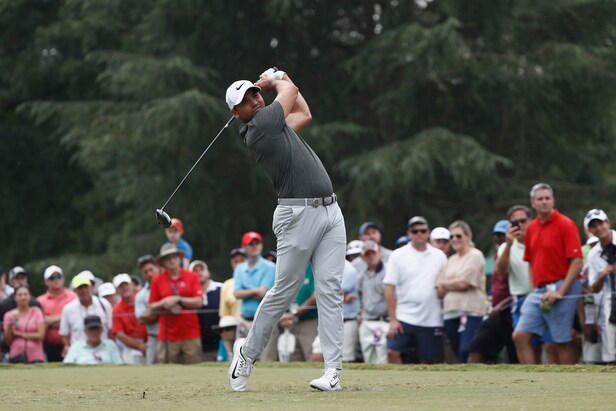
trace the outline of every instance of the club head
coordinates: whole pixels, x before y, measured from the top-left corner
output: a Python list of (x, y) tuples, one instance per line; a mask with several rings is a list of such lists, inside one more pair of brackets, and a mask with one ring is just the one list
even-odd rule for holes
[(172, 221), (171, 223), (171, 218), (165, 211), (161, 209), (157, 209), (156, 212), (156, 218), (157, 222), (161, 227), (166, 229), (170, 227), (171, 227)]

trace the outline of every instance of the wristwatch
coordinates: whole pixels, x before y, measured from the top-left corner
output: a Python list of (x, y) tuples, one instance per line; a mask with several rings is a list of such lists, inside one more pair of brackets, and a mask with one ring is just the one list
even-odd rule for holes
[(178, 305), (183, 308), (185, 308), (185, 306), (184, 306), (182, 298), (180, 297), (178, 301)]

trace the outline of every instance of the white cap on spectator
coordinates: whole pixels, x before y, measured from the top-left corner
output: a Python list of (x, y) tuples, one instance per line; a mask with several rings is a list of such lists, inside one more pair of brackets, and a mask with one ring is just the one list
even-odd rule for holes
[(89, 270), (85, 270), (78, 273), (77, 276), (83, 276), (87, 278), (93, 283), (95, 279), (95, 278), (94, 274), (90, 271)]
[(98, 288), (97, 292), (99, 297), (103, 297), (116, 294), (116, 290), (113, 284), (109, 282), (108, 282), (101, 284)]
[(442, 240), (440, 239), (450, 240), (451, 236), (451, 235), (448, 229), (443, 227), (435, 227), (431, 232), (430, 236), (430, 240)]
[(112, 281), (113, 282), (113, 286), (117, 289), (121, 284), (126, 283), (131, 284), (132, 280), (129, 274), (123, 273), (122, 273), (115, 276), (114, 277)]
[(63, 270), (58, 266), (54, 265), (50, 265), (52, 266), (47, 267), (44, 272), (44, 279), (47, 280), (54, 274), (57, 273), (62, 274), (60, 275), (64, 276)]
[(359, 254), (362, 252), (363, 248), (363, 241), (358, 240), (354, 240), (350, 242), (349, 242), (347, 246), (346, 256), (347, 255)]
[(589, 228), (590, 223), (594, 220), (606, 221), (608, 220), (608, 216), (607, 215), (603, 210), (599, 209), (593, 209), (589, 211), (588, 211), (584, 218), (584, 226), (585, 228)]

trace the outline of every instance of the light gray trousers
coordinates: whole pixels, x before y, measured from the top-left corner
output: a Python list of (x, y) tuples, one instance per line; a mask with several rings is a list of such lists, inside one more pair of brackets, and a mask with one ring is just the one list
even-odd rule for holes
[(312, 263), (318, 312), (318, 329), (326, 368), (342, 369), (343, 331), (343, 320), (342, 309), (343, 295), (341, 284), (346, 248), (346, 232), (343, 215), (337, 203), (327, 206), (286, 206), (278, 205), (273, 215), (273, 230), (277, 238), (277, 256), (275, 285), (265, 295), (256, 313), (253, 324), (242, 350), (245, 355), (251, 358), (258, 358), (270, 338), (274, 327), (295, 298), (304, 281), (308, 263)]

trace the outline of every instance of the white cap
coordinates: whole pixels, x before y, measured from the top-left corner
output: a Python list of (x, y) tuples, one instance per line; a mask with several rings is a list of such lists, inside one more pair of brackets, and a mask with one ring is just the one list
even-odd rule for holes
[(122, 273), (115, 276), (114, 277), (112, 281), (113, 282), (113, 286), (117, 289), (121, 284), (126, 283), (132, 283), (132, 280), (129, 274), (123, 273)]
[(239, 80), (230, 85), (226, 92), (226, 102), (229, 107), (229, 109), (233, 109), (236, 105), (240, 103), (244, 97), (245, 93), (250, 89), (255, 88), (259, 90), (261, 89), (249, 80)]
[(362, 252), (364, 244), (363, 241), (358, 240), (354, 240), (350, 242), (349, 242), (347, 246), (346, 256), (347, 255), (359, 254)]
[(207, 270), (208, 270), (208, 266), (204, 261), (200, 260), (195, 260), (191, 262), (188, 269), (190, 271), (195, 271), (194, 269), (197, 265), (201, 265)]
[(232, 316), (226, 315), (228, 316), (222, 316), (219, 321), (218, 325), (213, 325), (211, 328), (214, 330), (218, 330), (222, 328), (233, 327), (238, 325), (237, 319), (233, 316)]
[(588, 228), (590, 224), (593, 220), (598, 220), (605, 221), (609, 220), (607, 215), (603, 210), (599, 209), (593, 209), (589, 211), (585, 214), (584, 221), (584, 228)]
[(113, 284), (109, 282), (107, 282), (102, 284), (98, 287), (97, 292), (99, 297), (103, 297), (116, 294), (116, 290)]
[(44, 279), (47, 280), (54, 274), (57, 273), (64, 275), (63, 271), (60, 267), (55, 265), (50, 265), (52, 266), (47, 267), (44, 272)]
[(593, 245), (600, 241), (598, 237), (594, 236), (592, 236), (586, 241), (586, 245)]
[(94, 282), (95, 278), (94, 274), (92, 272), (88, 270), (84, 270), (77, 274), (77, 276), (83, 276), (87, 278), (92, 282)]
[(451, 236), (451, 235), (448, 229), (443, 227), (436, 227), (431, 231), (430, 236), (430, 240), (439, 240), (441, 239), (450, 240)]

